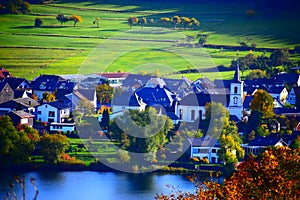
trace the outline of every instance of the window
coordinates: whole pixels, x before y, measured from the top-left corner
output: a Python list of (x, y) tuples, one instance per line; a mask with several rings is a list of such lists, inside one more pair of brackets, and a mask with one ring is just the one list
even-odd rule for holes
[(238, 87), (236, 85), (234, 88), (234, 94), (237, 94), (238, 92)]
[(53, 111), (49, 111), (48, 117), (55, 117), (55, 112)]
[(38, 115), (41, 115), (43, 113), (40, 111), (38, 111)]
[(212, 163), (216, 163), (216, 157), (211, 157)]
[(183, 110), (181, 108), (179, 111), (179, 117), (181, 121), (183, 117)]
[(198, 149), (198, 153), (205, 153), (205, 154), (209, 152), (209, 149), (207, 148), (200, 148), (202, 149)]
[(216, 153), (216, 149), (212, 149), (212, 153)]
[(237, 105), (238, 101), (238, 99), (239, 98), (235, 97), (232, 99), (234, 100), (234, 104)]
[(202, 120), (202, 110), (199, 110), (199, 120)]
[(191, 113), (191, 120), (195, 120), (195, 110), (192, 110)]
[(55, 119), (52, 118), (48, 119), (48, 123), (54, 122), (54, 120)]

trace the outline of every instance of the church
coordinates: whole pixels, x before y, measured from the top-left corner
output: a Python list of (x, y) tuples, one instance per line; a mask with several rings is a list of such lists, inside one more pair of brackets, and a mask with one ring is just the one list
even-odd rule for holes
[(218, 80), (220, 84), (215, 88), (219, 92), (209, 93), (191, 93), (182, 99), (179, 103), (177, 107), (176, 114), (180, 121), (187, 122), (193, 122), (198, 119), (203, 120), (205, 117), (205, 104), (212, 102), (220, 103), (226, 107), (230, 114), (231, 118), (236, 119), (235, 121), (239, 121), (242, 117), (243, 109), (244, 83), (240, 77), (240, 73), (238, 64), (237, 64), (233, 80), (231, 80), (224, 82), (222, 80)]

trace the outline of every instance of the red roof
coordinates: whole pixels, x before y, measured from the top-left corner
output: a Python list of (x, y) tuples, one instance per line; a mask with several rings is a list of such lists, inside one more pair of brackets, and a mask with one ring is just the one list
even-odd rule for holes
[(108, 79), (115, 78), (123, 78), (125, 79), (129, 74), (130, 73), (123, 72), (120, 72), (116, 73), (100, 73), (98, 74)]
[(8, 78), (14, 77), (8, 72), (10, 71), (8, 71), (4, 68), (0, 68), (0, 78), (5, 78), (3, 79)]

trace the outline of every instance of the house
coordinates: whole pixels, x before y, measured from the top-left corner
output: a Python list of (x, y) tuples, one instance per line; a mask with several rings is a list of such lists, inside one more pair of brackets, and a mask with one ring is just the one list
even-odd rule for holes
[(70, 114), (70, 107), (61, 103), (62, 102), (54, 101), (56, 102), (51, 102), (45, 103), (37, 107), (35, 116), (38, 121), (42, 122), (46, 122), (50, 123), (54, 122), (61, 123), (65, 121), (65, 118), (68, 118)]
[(299, 102), (300, 98), (300, 87), (293, 87), (288, 94), (286, 100), (286, 102), (292, 105), (298, 105), (300, 101)]
[(70, 133), (75, 131), (75, 123), (59, 123), (54, 122), (50, 123), (50, 132), (57, 132)]
[(12, 111), (7, 114), (12, 120), (15, 126), (20, 125), (18, 124), (23, 125), (27, 125), (31, 127), (33, 126), (33, 123), (34, 115), (31, 114), (23, 111), (23, 110), (14, 111), (16, 110)]
[(115, 73), (102, 73), (98, 74), (100, 75), (108, 80), (110, 86), (113, 87), (117, 87), (122, 85), (122, 83), (127, 77), (129, 73), (119, 72)]
[(219, 157), (218, 154), (217, 154), (220, 149), (220, 146), (217, 139), (207, 136), (206, 137), (198, 138), (188, 138), (188, 140), (190, 144), (190, 158), (198, 158), (201, 160), (206, 158), (207, 160), (208, 158), (209, 163), (220, 163)]
[(264, 137), (262, 136), (258, 136), (248, 144), (242, 144), (242, 146), (245, 152), (245, 154), (258, 154), (264, 151), (265, 151), (266, 148), (271, 147), (284, 146), (288, 146), (288, 145), (279, 134), (273, 133), (268, 136)]
[(18, 78), (10, 77), (12, 78), (7, 78), (3, 81), (7, 82), (14, 91), (18, 91), (22, 90), (31, 91), (32, 86), (31, 85), (25, 78)]
[(29, 97), (25, 97), (25, 98), (14, 99), (0, 104), (0, 111), (3, 113), (7, 113), (14, 110), (22, 110), (26, 112), (28, 112), (34, 115), (36, 107), (40, 105), (38, 102), (33, 99)]
[(3, 81), (1, 81), (0, 84), (0, 103), (3, 103), (11, 100), (14, 99), (14, 92), (12, 88), (11, 88), (7, 82)]
[(53, 75), (39, 75), (41, 76), (37, 77), (31, 82), (33, 93), (38, 96), (38, 99), (42, 99), (45, 92), (52, 93), (57, 89), (57, 85), (58, 85), (60, 81), (66, 81), (66, 80), (59, 76)]
[(288, 92), (285, 86), (271, 86), (270, 88), (266, 90), (273, 98), (274, 99), (276, 99), (284, 104), (286, 101), (286, 97), (287, 99)]
[(125, 80), (122, 81), (122, 87), (127, 90), (130, 90), (134, 91), (139, 88), (143, 87), (151, 78), (155, 78), (155, 76), (146, 75), (134, 74), (128, 74)]
[(0, 68), (0, 79), (4, 79), (13, 77), (11, 73), (10, 75), (10, 72), (4, 68)]
[(300, 75), (298, 74), (290, 74), (284, 73), (280, 73), (276, 75), (275, 75), (273, 79), (273, 85), (284, 86), (284, 84), (286, 84), (290, 85), (294, 87), (299, 87), (300, 85)]

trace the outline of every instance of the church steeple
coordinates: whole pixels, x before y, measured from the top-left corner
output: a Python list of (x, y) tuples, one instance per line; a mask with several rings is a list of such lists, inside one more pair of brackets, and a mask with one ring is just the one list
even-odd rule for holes
[(240, 82), (241, 81), (239, 69), (238, 60), (236, 62), (236, 67), (234, 77), (234, 81), (236, 82)]

